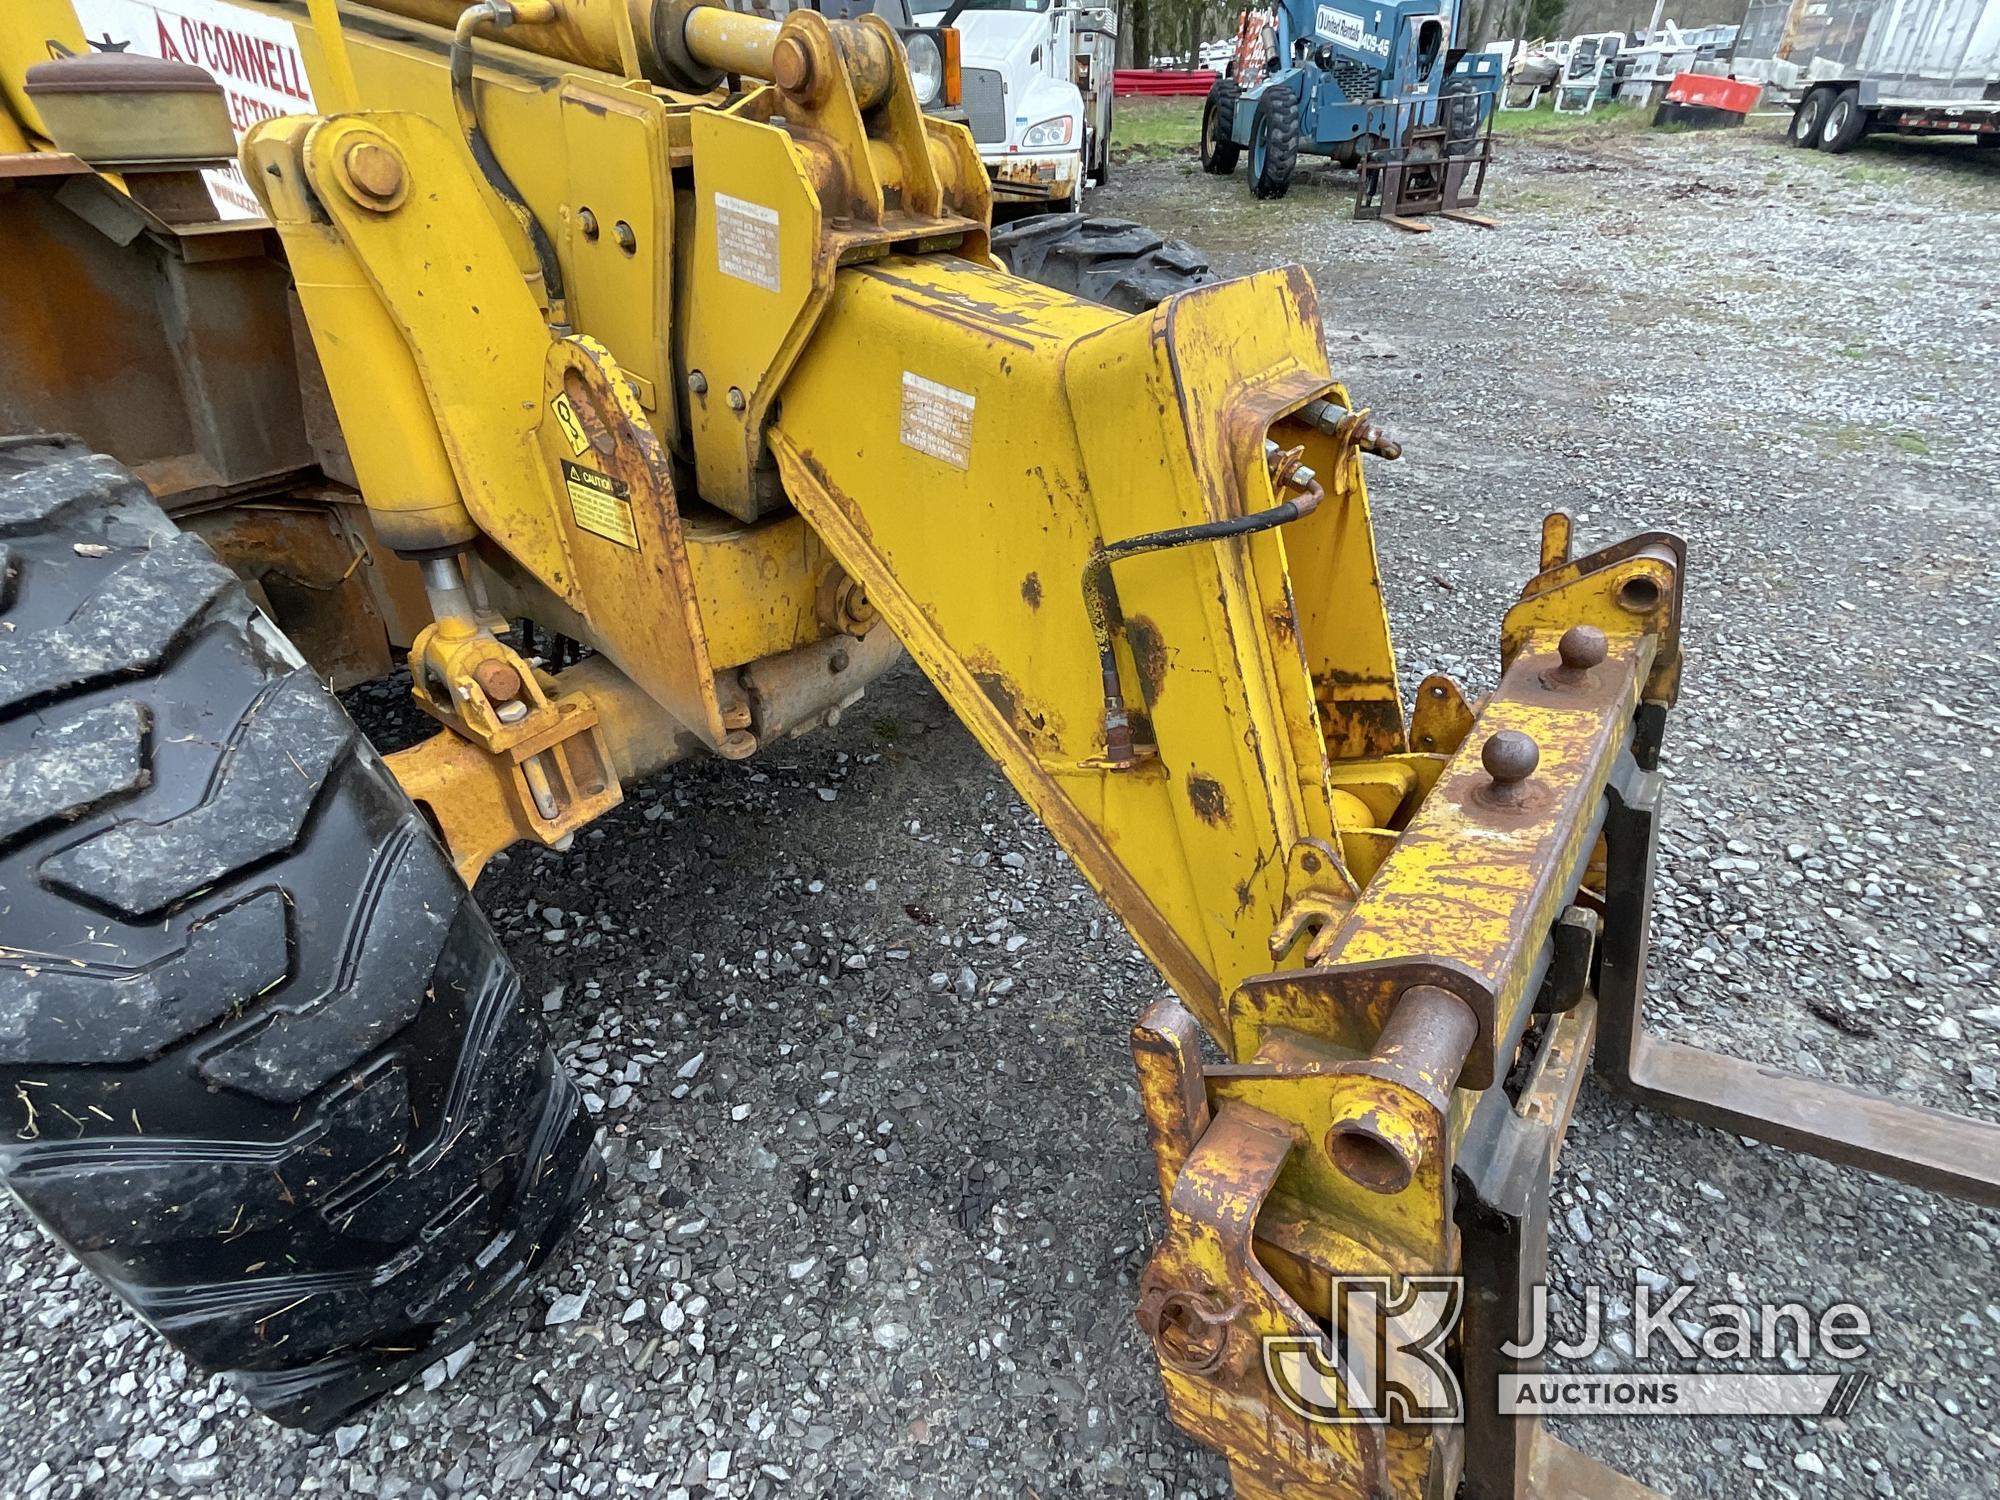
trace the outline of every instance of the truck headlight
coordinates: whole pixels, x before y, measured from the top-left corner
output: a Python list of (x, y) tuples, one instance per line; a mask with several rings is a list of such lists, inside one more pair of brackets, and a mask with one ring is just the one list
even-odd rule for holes
[(1063, 116), (1040, 122), (1028, 128), (1022, 136), (1021, 144), (1023, 149), (1046, 148), (1065, 146), (1072, 141), (1073, 117)]
[(899, 30), (914, 90), (920, 109), (957, 107), (962, 101), (959, 34), (955, 28), (907, 28)]
[(905, 44), (911, 77), (920, 107), (937, 103), (942, 87), (944, 75), (942, 52), (934, 35), (919, 32), (906, 35)]

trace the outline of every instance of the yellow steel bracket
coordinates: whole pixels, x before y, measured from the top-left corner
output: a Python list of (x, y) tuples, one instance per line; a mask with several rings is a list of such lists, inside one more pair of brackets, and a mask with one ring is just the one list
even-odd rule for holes
[[(1166, 1211), (1166, 1232), (1143, 1273), (1137, 1319), (1153, 1343), (1170, 1409), (1178, 1426), (1228, 1457), (1237, 1500), (1272, 1500), (1304, 1494), (1369, 1496), (1395, 1500), (1450, 1493), (1431, 1484), (1457, 1456), (1420, 1429), (1314, 1421), (1277, 1399), (1275, 1383), (1287, 1378), (1272, 1341), (1319, 1339), (1327, 1329), (1331, 1277), (1371, 1272), (1395, 1278), (1433, 1270), (1451, 1260), (1448, 1244), (1412, 1247), (1330, 1213), (1326, 1189), (1339, 1178), (1327, 1149), (1329, 1091), (1342, 1077), (1335, 1062), (1295, 1051), (1284, 1059), (1226, 1068), (1203, 1067), (1194, 1020), (1176, 1002), (1165, 999), (1148, 1008), (1133, 1031), (1134, 1053)], [(1428, 1191), (1443, 1192), (1442, 1164), (1435, 1160), (1426, 1170)]]
[[(1596, 932), (1575, 905), (1589, 877), (1612, 777), (1626, 756), (1647, 754), (1644, 710), (1672, 678), (1660, 661), (1677, 640), (1683, 552), (1679, 540), (1655, 533), (1574, 561), (1550, 558), (1503, 631), (1507, 670), (1475, 721), (1454, 697), (1429, 731), (1458, 741), (1357, 900), (1307, 948), (1307, 966), (1244, 978), (1230, 997), (1227, 1063), (1202, 1065), (1193, 1020), (1172, 1000), (1154, 1004), (1134, 1031), (1134, 1050), (1169, 1227), (1142, 1280), (1140, 1322), (1153, 1339), (1176, 1422), (1229, 1457), (1239, 1497), (1324, 1492), (1422, 1498), (1453, 1494), (1465, 1456), (1461, 1431), (1452, 1427), (1311, 1422), (1278, 1396), (1286, 1375), (1245, 1352), (1268, 1344), (1274, 1322), (1303, 1337), (1340, 1332), (1335, 1278), (1495, 1272), (1461, 1265), (1459, 1174), (1469, 1153), (1483, 1182), (1503, 1165), (1531, 1225), (1546, 1216), (1547, 1160), (1567, 1123), (1595, 1023), (1588, 996), (1548, 997), (1558, 930)], [(1511, 1436), (1488, 1421), (1480, 1442), (1519, 1463), (1517, 1476), (1481, 1475), (1480, 1495), (1650, 1495), (1531, 1429)], [(1470, 1401), (1491, 1401), (1489, 1343), (1508, 1336), (1483, 1325), (1464, 1336), (1488, 1363), (1465, 1365)], [(1516, 1106), (1501, 1086), (1518, 1055), (1534, 1065)], [(1589, 973), (1589, 946), (1568, 953), (1573, 984)]]
[(521, 840), (565, 849), (573, 833), (622, 802), (622, 793), (592, 701), (586, 693), (574, 692), (545, 702), (552, 711), (532, 734), (505, 740), (491, 750), (448, 730), (384, 759), (408, 795), (434, 817), (461, 879), (470, 887), (493, 855)]
[[(810, 8), (786, 16), (772, 49), (774, 81), (726, 110), (695, 109), (690, 124), (698, 208), (683, 348), (696, 465), (704, 498), (747, 521), (778, 507), (782, 494), (763, 437), (775, 402), (825, 308), (838, 265), (897, 247), (949, 250), (986, 260), (988, 187), (964, 128), (926, 120), (917, 106), (894, 32), (874, 14), (850, 24), (877, 38), (879, 55), (893, 59), (892, 77), (856, 77), (829, 21)], [(754, 32), (761, 22), (740, 16), (721, 23)]]
[(386, 112), (313, 121), (291, 119), (262, 124), (245, 137), (244, 163), (278, 225), (364, 494), (386, 542), (404, 551), (434, 551), (484, 539), (555, 606), (584, 623), (594, 644), (669, 712), (723, 754), (749, 752), (724, 725), (695, 599), (667, 457), (630, 382), (604, 348), (590, 338), (552, 336), (457, 141), (424, 116)]

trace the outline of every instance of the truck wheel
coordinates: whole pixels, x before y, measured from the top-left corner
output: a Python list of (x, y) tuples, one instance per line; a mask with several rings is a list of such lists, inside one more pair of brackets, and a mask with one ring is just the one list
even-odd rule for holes
[(1792, 146), (1815, 150), (1819, 143), (1819, 133), (1826, 114), (1830, 91), (1823, 88), (1813, 88), (1804, 95), (1797, 106), (1788, 130), (1788, 141)]
[(1232, 174), (1239, 160), (1241, 148), (1232, 138), (1234, 113), (1241, 94), (1237, 84), (1223, 78), (1212, 86), (1203, 109), (1199, 146), (1200, 163), (1208, 174), (1226, 176)]
[(1283, 88), (1272, 88), (1261, 94), (1253, 117), (1250, 145), (1250, 181), (1254, 196), (1261, 200), (1281, 199), (1288, 189), (1295, 169), (1298, 151), (1299, 115), (1297, 99)]
[(1215, 279), (1203, 256), (1183, 241), (1166, 239), (1134, 222), (1122, 219), (1049, 214), (1025, 219), (993, 232), (991, 248), (1014, 275), (1126, 312), (1145, 312), (1174, 294)]
[(7, 893), (0, 985), (0, 1179), (59, 1241), (197, 1364), (223, 1373), (277, 1421), (318, 1430), (447, 1353), (544, 1261), (579, 1214), (600, 1167), (574, 1089), (557, 1067), (494, 936), (417, 811), (308, 666), (198, 538), (178, 531), (129, 472), (68, 438), (0, 438), (0, 885)]
[(1859, 142), (1867, 128), (1867, 115), (1858, 102), (1858, 90), (1850, 87), (1840, 91), (1828, 106), (1819, 133), (1819, 149), (1837, 154), (1846, 152)]

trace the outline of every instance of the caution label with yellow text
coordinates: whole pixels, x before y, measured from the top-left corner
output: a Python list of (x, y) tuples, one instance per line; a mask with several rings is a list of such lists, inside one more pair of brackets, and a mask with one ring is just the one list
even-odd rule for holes
[(622, 546), (636, 550), (639, 546), (627, 484), (623, 481), (564, 459), (562, 465), (566, 489), (576, 523), (580, 528)]

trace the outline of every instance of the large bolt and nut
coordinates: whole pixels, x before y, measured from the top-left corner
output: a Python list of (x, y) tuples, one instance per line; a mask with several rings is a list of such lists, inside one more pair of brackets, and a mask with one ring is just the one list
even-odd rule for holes
[(363, 201), (379, 204), (389, 203), (401, 192), (405, 181), (403, 165), (396, 153), (387, 146), (371, 140), (361, 140), (350, 145), (341, 160), (348, 180)]

